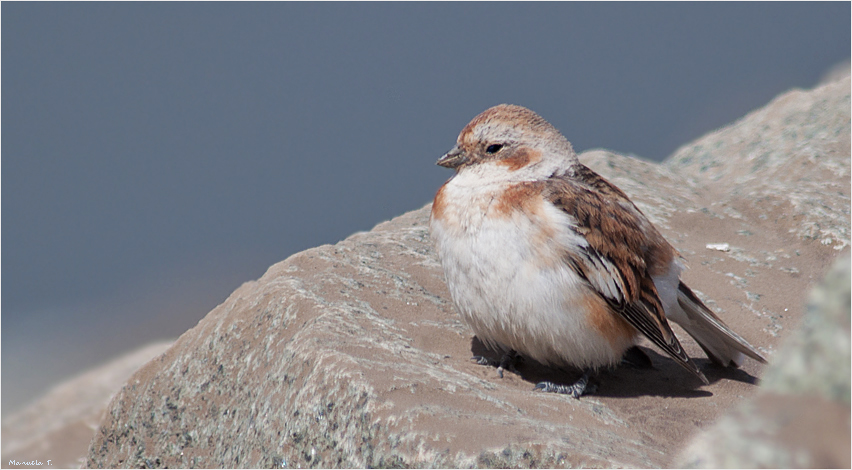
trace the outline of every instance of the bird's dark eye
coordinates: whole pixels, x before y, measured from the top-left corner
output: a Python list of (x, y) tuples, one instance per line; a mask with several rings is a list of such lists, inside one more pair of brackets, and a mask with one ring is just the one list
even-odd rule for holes
[(490, 154), (494, 154), (501, 150), (504, 146), (501, 144), (492, 144), (487, 147), (486, 152), (486, 153)]

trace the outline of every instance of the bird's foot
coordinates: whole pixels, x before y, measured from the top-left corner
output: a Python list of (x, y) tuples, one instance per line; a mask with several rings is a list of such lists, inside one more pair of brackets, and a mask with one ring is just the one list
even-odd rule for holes
[(540, 390), (544, 392), (553, 393), (565, 394), (578, 399), (580, 396), (594, 393), (598, 389), (596, 385), (590, 382), (590, 376), (591, 372), (587, 370), (583, 374), (581, 378), (573, 384), (570, 385), (556, 384), (546, 381), (540, 382), (535, 386), (535, 390)]
[(471, 359), (478, 364), (482, 365), (497, 366), (497, 373), (500, 378), (503, 378), (503, 374), (504, 370), (508, 370), (514, 373), (518, 374), (516, 367), (517, 362), (520, 360), (520, 356), (518, 356), (517, 352), (513, 350), (510, 350), (502, 356), (499, 362), (484, 356), (475, 356)]

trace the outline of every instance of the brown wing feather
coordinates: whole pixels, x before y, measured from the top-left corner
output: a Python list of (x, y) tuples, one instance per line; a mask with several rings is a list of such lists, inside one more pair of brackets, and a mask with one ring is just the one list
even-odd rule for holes
[[(568, 173), (551, 177), (548, 181), (546, 196), (551, 203), (573, 217), (577, 223), (577, 230), (588, 242), (588, 247), (568, 254), (569, 264), (606, 300), (613, 310), (681, 365), (707, 383), (706, 379), (685, 352), (669, 326), (650, 271), (654, 266), (654, 251), (664, 248), (658, 240), (663, 237), (650, 237), (656, 241), (652, 243), (646, 232), (651, 225), (623, 192), (585, 166), (577, 164), (571, 167)], [(602, 283), (602, 278), (615, 282)]]

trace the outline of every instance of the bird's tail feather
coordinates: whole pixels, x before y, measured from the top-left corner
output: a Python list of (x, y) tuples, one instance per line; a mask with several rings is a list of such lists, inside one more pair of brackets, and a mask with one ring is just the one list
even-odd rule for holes
[(688, 286), (681, 282), (678, 287), (677, 301), (679, 305), (685, 314), (685, 318), (672, 318), (694, 338), (712, 361), (723, 366), (738, 366), (742, 364), (745, 355), (763, 363), (767, 362), (759, 352), (745, 340), (731, 329), (702, 302), (691, 290)]

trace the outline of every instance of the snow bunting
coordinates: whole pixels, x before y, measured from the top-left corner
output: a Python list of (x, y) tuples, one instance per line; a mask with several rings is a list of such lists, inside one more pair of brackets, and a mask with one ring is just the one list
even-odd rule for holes
[(535, 388), (580, 397), (587, 389), (589, 374), (601, 367), (617, 364), (642, 335), (707, 384), (707, 379), (682, 348), (667, 322), (672, 319), (693, 336), (713, 362), (726, 366), (739, 366), (746, 355), (765, 364), (765, 359), (745, 340), (731, 330), (678, 278), (684, 267), (679, 254), (628, 198), (625, 193), (579, 162), (570, 142), (541, 116), (521, 106), (499, 105), (482, 112), (463, 128), (454, 147), (436, 162), (457, 172), (437, 191), (431, 211), (430, 228), (454, 304), (466, 324), (486, 346), (504, 353), (498, 373), (519, 354), (553, 367), (574, 366), (585, 372), (575, 385), (540, 383)]

